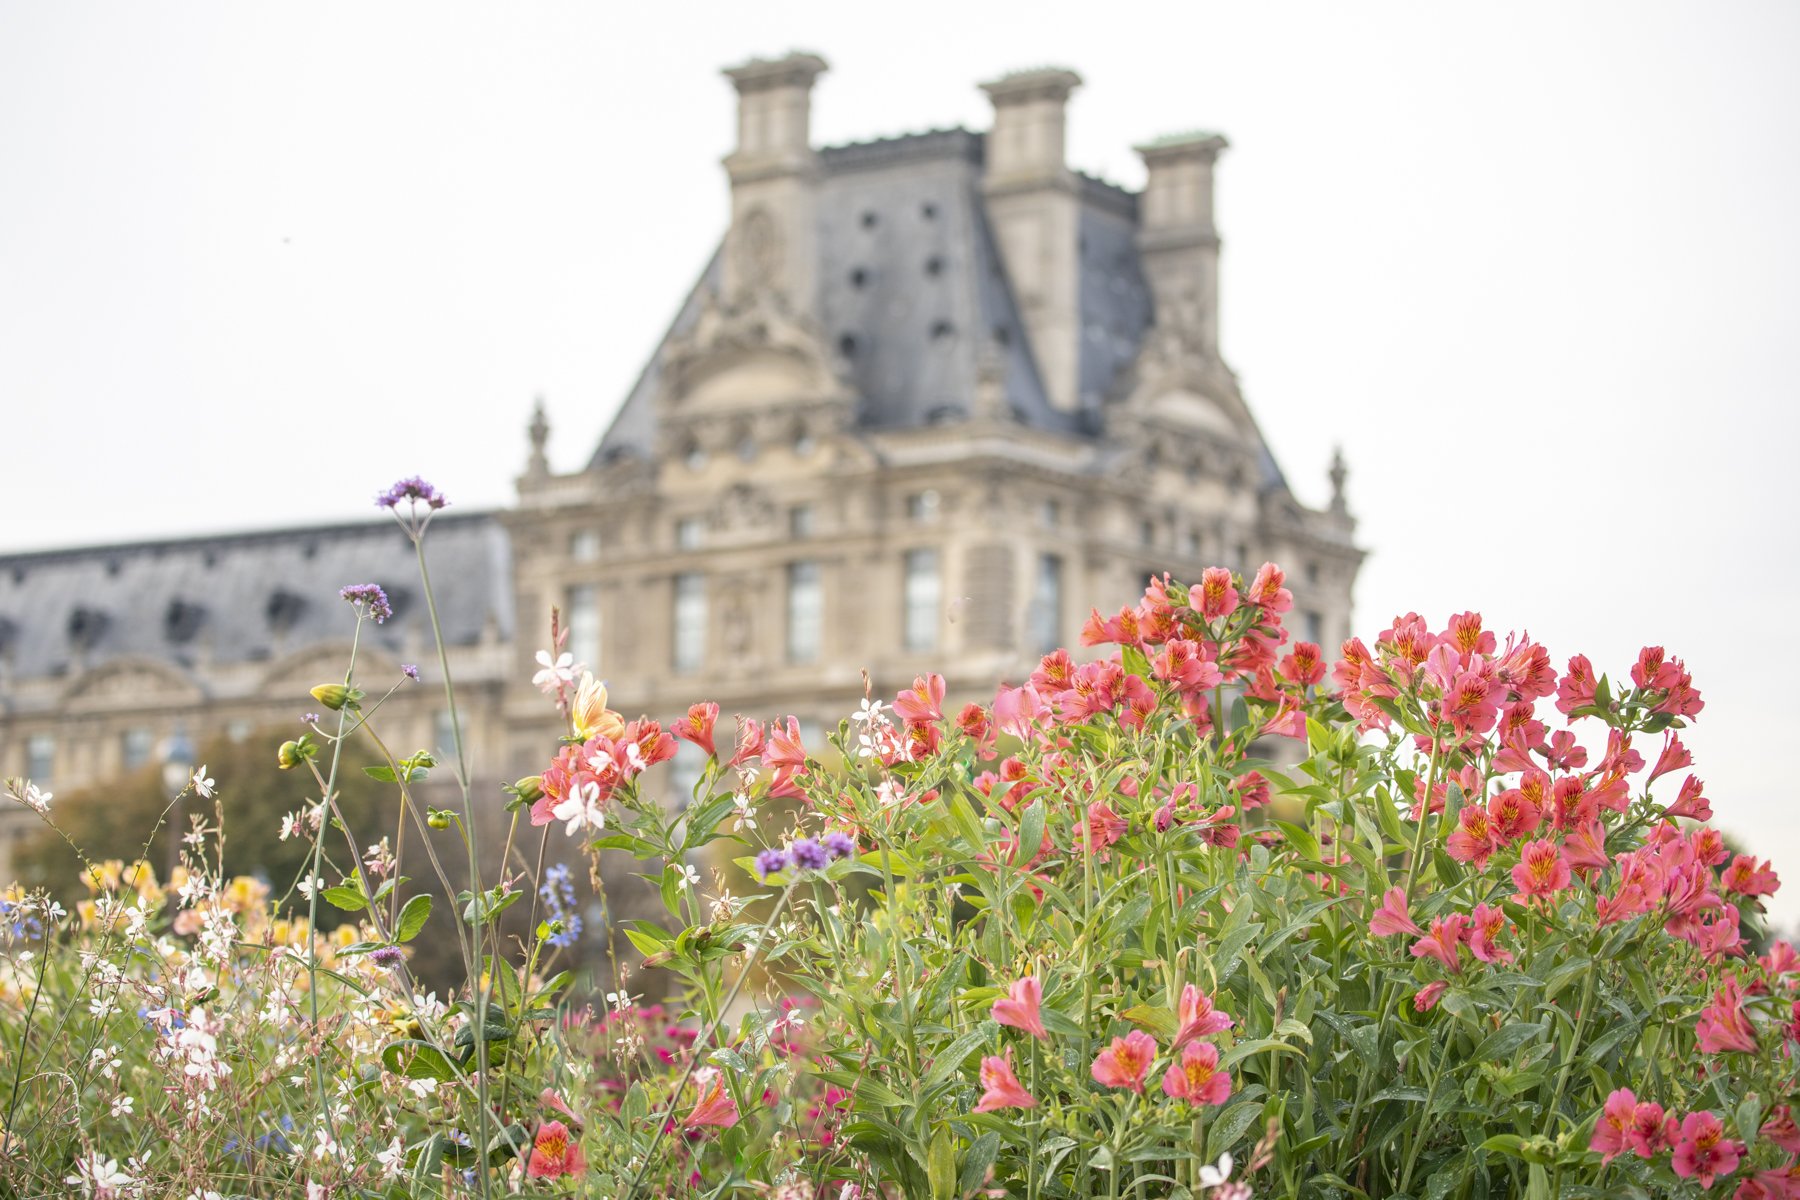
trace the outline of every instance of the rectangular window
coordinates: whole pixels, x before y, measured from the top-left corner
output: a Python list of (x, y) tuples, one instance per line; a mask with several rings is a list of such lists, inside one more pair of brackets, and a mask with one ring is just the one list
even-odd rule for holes
[(570, 558), (577, 562), (592, 562), (598, 560), (600, 553), (600, 536), (596, 530), (580, 530), (571, 535), (569, 545)]
[(706, 646), (707, 602), (704, 577), (699, 572), (683, 572), (674, 579), (672, 668), (677, 671), (695, 671), (702, 665)]
[(941, 585), (938, 554), (935, 549), (916, 549), (907, 552), (905, 559), (903, 640), (906, 651), (917, 653), (931, 652), (937, 650), (941, 599)]
[(562, 621), (569, 634), (567, 649), (577, 664), (597, 673), (600, 668), (600, 651), (601, 623), (597, 587), (591, 583), (569, 587)]
[(700, 517), (685, 517), (678, 520), (675, 527), (676, 549), (685, 551), (698, 549), (702, 546), (704, 527)]
[(131, 771), (150, 761), (154, 748), (154, 736), (149, 729), (139, 727), (126, 730), (122, 737), (122, 765), (124, 770)]
[(820, 651), (823, 611), (822, 583), (819, 565), (815, 562), (790, 563), (787, 569), (787, 657), (789, 662), (798, 664), (817, 662)]
[(939, 494), (934, 490), (929, 489), (909, 495), (906, 501), (907, 514), (910, 520), (919, 523), (925, 523), (935, 520), (939, 512), (940, 504)]
[(52, 782), (56, 745), (54, 736), (46, 733), (30, 735), (27, 745), (26, 777), (40, 788), (47, 790), (52, 786)]
[(1304, 615), (1304, 622), (1306, 633), (1305, 640), (1323, 646), (1323, 619), (1320, 613), (1316, 611), (1306, 611)]
[(678, 811), (686, 810), (692, 803), (694, 791), (702, 779), (708, 759), (705, 753), (699, 746), (682, 740), (677, 745), (676, 752), (670, 766), (669, 785), (671, 792), (670, 800), (673, 808)]
[(793, 506), (789, 511), (789, 519), (790, 535), (795, 538), (808, 538), (813, 535), (815, 526), (813, 506), (809, 505)]
[(1037, 568), (1034, 578), (1029, 627), (1033, 651), (1040, 654), (1048, 653), (1060, 645), (1063, 617), (1063, 561), (1058, 555), (1042, 554), (1038, 556)]
[(435, 711), (433, 722), (433, 739), (437, 758), (440, 763), (453, 764), (457, 761), (455, 726), (451, 713), (447, 708)]

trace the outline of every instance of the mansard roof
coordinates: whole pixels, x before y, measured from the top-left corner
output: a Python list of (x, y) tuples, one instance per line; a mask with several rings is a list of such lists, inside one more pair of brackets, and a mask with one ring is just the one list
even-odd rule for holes
[[(369, 522), (0, 555), (0, 678), (52, 677), (128, 659), (216, 664), (268, 660), (279, 651), (349, 637), (354, 618), (336, 593), (345, 585), (374, 582), (384, 586), (396, 611), (391, 621), (365, 629), (364, 643), (398, 652), (403, 643), (430, 646), (430, 632), (411, 542), (391, 519)], [(437, 594), (440, 621), (449, 644), (472, 644), (488, 632), (505, 639), (513, 630), (510, 548), (500, 521), (486, 513), (441, 513), (427, 533), (426, 558), (436, 579), (456, 582)]]
[[(817, 196), (818, 288), (814, 318), (821, 338), (837, 354), (857, 397), (856, 428), (872, 430), (920, 426), (965, 415), (984, 365), (1000, 370), (1006, 398), (1018, 420), (1028, 427), (1074, 434), (1097, 434), (1102, 404), (1135, 356), (1151, 321), (1151, 300), (1135, 248), (1136, 194), (1087, 176), (1074, 176), (1082, 200), (1079, 231), (1080, 405), (1073, 413), (1051, 407), (987, 215), (982, 193), (985, 135), (955, 128), (824, 148), (818, 154), (820, 177)], [(651, 456), (663, 347), (692, 330), (722, 280), (721, 254), (715, 253), (604, 436), (591, 466), (619, 456)]]

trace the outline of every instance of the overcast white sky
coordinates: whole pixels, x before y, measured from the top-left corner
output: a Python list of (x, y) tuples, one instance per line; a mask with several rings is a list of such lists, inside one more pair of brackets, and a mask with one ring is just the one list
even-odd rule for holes
[(1062, 62), (1086, 76), (1069, 127), (1073, 164), (1133, 187), (1142, 179), (1131, 144), (1174, 129), (1218, 128), (1234, 143), (1218, 174), (1225, 350), (1300, 498), (1322, 504), (1332, 443), (1345, 445), (1368, 560), (1358, 592), (1359, 625), (1371, 633), (1398, 610), (1443, 619), (1466, 607), (1621, 675), (1646, 641), (1686, 657), (1709, 703), (1689, 741), (1723, 824), (1775, 859), (1790, 883), (1777, 912), (1800, 917), (1800, 838), (1789, 667), (1800, 563), (1795, 476), (1800, 304), (1800, 6), (1792, 3), (1236, 4), (835, 4), (55, 3), (0, 0), (0, 551), (367, 516), (377, 487), (422, 472), (467, 508), (508, 504), (533, 394), (547, 397), (557, 469), (580, 465), (723, 230), (733, 103), (719, 66), (803, 46), (832, 62), (815, 93), (815, 138), (825, 144), (950, 124), (987, 125), (977, 81), (1020, 66)]

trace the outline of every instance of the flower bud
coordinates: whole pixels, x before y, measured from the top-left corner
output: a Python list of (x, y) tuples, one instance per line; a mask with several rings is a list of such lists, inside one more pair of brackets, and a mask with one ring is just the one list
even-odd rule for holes
[(278, 751), (278, 765), (280, 769), (291, 769), (301, 763), (305, 757), (304, 750), (300, 742), (290, 740), (282, 744)]
[(533, 804), (543, 796), (542, 781), (541, 776), (535, 775), (519, 779), (513, 786), (514, 793), (523, 804)]
[(340, 684), (327, 684), (312, 688), (310, 694), (322, 704), (334, 711), (342, 710), (352, 694), (350, 689)]
[(433, 809), (428, 811), (427, 823), (430, 828), (440, 830), (449, 828), (451, 821), (451, 814), (444, 810)]

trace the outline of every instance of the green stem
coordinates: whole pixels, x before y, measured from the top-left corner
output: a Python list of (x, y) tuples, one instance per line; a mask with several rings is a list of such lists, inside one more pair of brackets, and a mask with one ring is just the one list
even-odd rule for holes
[(1435, 1099), (1435, 1091), (1440, 1081), (1451, 1042), (1455, 1037), (1455, 1028), (1449, 1028), (1428, 1081), (1427, 1096), (1424, 1108), (1420, 1114), (1414, 1136), (1409, 1145), (1399, 1189), (1402, 1193), (1407, 1190), (1418, 1156), (1429, 1136), (1430, 1113)]
[(674, 1122), (674, 1114), (681, 1101), (682, 1094), (708, 1046), (722, 1025), (756, 962), (768, 944), (774, 926), (787, 906), (795, 886), (791, 881), (784, 889), (773, 909), (761, 927), (754, 952), (741, 971), (708, 1027), (693, 1045), (686, 1068), (671, 1092), (667, 1108), (657, 1122), (651, 1143), (643, 1153), (641, 1162), (626, 1191), (624, 1200), (635, 1200), (645, 1173), (650, 1167), (666, 1131)]

